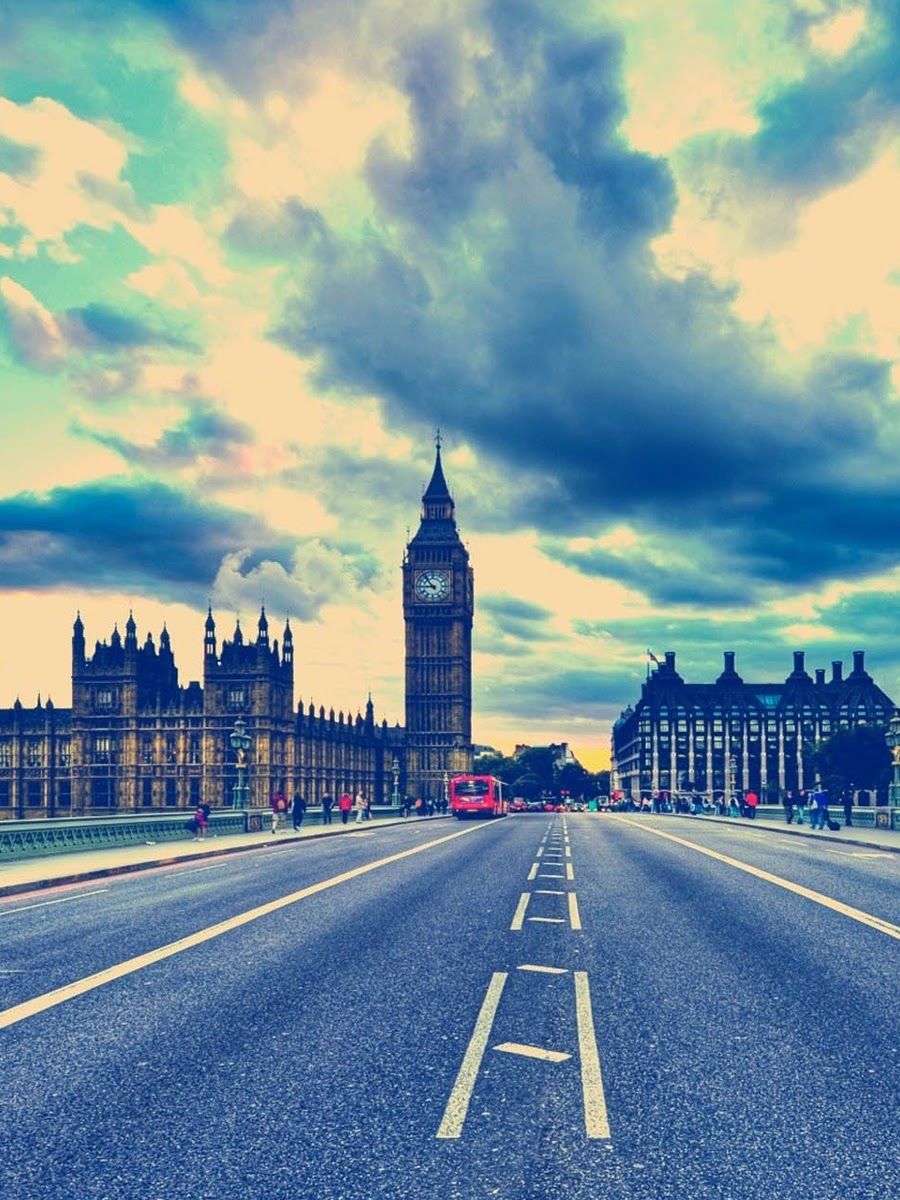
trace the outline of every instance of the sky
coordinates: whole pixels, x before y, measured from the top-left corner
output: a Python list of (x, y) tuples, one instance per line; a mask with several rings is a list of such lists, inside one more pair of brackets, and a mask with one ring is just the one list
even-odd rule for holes
[(672, 650), (689, 682), (712, 681), (728, 648), (745, 680), (781, 681), (801, 648), (811, 670), (864, 648), (875, 681), (900, 699), (900, 425), (897, 407), (900, 262), (900, 0), (750, 0), (739, 7), (716, 0), (440, 0), (0, 0), (0, 703), (70, 702), (70, 625), (80, 609), (89, 647), (134, 613), (140, 639), (167, 624), (183, 682), (201, 677), (203, 620), (211, 602), (221, 637), (253, 630), (263, 599), (275, 634), (289, 614), (294, 631), (296, 700), (357, 712), (371, 690), (378, 718), (403, 722), (403, 630), (399, 567), (442, 430), (445, 471), (476, 574), (473, 738), (502, 748), (567, 739), (587, 766), (603, 764), (615, 716), (639, 696), (648, 654)]

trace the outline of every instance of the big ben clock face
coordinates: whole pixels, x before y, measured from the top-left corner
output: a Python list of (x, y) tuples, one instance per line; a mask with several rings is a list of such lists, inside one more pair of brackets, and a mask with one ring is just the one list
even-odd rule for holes
[(438, 602), (447, 598), (450, 591), (450, 580), (449, 575), (446, 571), (433, 569), (420, 572), (416, 574), (414, 584), (414, 591), (417, 598), (424, 601)]

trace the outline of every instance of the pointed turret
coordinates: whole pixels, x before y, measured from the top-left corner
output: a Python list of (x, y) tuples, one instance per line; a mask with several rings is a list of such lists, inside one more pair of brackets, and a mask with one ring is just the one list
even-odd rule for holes
[(73, 626), (72, 650), (73, 656), (73, 664), (80, 666), (84, 664), (85, 656), (85, 649), (84, 626), (81, 620), (79, 611)]
[(439, 430), (435, 439), (436, 450), (435, 461), (431, 479), (423, 495), (423, 518), (427, 520), (453, 520), (454, 514), (454, 503), (449, 491), (442, 468), (441, 453), (441, 438)]
[(288, 617), (286, 620), (282, 641), (283, 653), (283, 662), (287, 665), (293, 665), (293, 641), (292, 632)]
[(268, 622), (266, 617), (264, 604), (262, 605), (258, 625), (258, 629), (257, 646), (268, 647), (269, 643), (268, 634)]
[(136, 624), (134, 620), (132, 611), (129, 609), (129, 616), (126, 625), (126, 629), (125, 646), (126, 650), (137, 651)]
[(121, 635), (118, 630), (117, 621), (114, 625), (114, 629), (110, 641), (111, 647), (115, 649), (121, 649), (122, 643)]
[(211, 610), (211, 606), (208, 606), (208, 614), (205, 623), (204, 646), (204, 652), (205, 656), (216, 656), (216, 628), (214, 619)]
[(234, 645), (243, 645), (243, 635), (240, 626), (239, 616), (236, 620), (236, 625), (232, 641)]

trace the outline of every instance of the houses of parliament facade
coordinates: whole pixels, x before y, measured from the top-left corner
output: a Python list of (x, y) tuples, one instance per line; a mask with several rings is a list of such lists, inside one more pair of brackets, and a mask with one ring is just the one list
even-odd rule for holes
[(447, 776), (471, 770), (473, 573), (455, 521), (455, 506), (444, 477), (438, 437), (434, 471), (422, 499), (420, 527), (408, 543), (402, 566), (405, 631), (405, 726), (377, 722), (371, 695), (357, 713), (294, 705), (294, 645), (289, 620), (274, 638), (263, 606), (253, 636), (246, 639), (238, 621), (230, 639), (221, 640), (211, 608), (204, 630), (203, 680), (181, 685), (168, 631), (164, 627), (157, 646), (149, 633), (141, 643), (133, 615), (129, 614), (123, 638), (117, 628), (89, 654), (80, 613), (75, 620), (72, 641), (72, 707), (64, 709), (40, 703), (0, 710), (0, 818), (119, 812), (230, 804), (236, 773), (230, 734), (241, 717), (250, 737), (249, 806), (268, 806), (273, 793), (300, 794), (313, 806), (326, 794), (361, 791), (376, 804), (390, 803), (396, 781), (400, 793), (434, 800), (443, 796)]

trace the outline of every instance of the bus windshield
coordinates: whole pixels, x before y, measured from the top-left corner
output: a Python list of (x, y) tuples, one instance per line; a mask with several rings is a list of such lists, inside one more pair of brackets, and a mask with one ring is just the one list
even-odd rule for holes
[(485, 780), (460, 780), (454, 784), (455, 793), (459, 796), (483, 796), (489, 793), (489, 783)]

